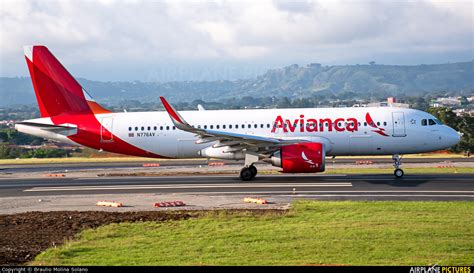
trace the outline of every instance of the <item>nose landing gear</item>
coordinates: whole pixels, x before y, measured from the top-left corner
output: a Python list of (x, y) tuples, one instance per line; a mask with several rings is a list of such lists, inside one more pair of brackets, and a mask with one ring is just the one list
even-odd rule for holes
[(404, 173), (404, 171), (400, 168), (401, 164), (401, 159), (402, 157), (398, 154), (394, 154), (392, 157), (392, 158), (394, 162), (393, 166), (395, 167), (394, 174), (396, 178), (400, 178), (403, 177)]

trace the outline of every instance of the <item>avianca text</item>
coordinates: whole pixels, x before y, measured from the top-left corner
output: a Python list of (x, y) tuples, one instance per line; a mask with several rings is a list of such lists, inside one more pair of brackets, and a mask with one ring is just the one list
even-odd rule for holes
[(299, 131), (300, 132), (321, 132), (326, 131), (330, 132), (334, 130), (338, 132), (348, 131), (351, 132), (358, 131), (358, 120), (354, 118), (338, 118), (334, 120), (327, 118), (319, 118), (321, 119), (311, 118), (305, 119), (304, 115), (300, 115), (298, 119), (285, 119), (280, 115), (278, 115), (275, 120), (273, 124), (272, 133), (276, 133), (278, 129), (282, 129), (284, 133)]

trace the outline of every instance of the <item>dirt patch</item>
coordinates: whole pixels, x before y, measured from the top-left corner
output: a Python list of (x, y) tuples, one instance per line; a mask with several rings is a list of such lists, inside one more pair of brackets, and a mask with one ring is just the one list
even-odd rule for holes
[[(48, 248), (60, 245), (69, 239), (73, 239), (76, 234), (85, 229), (94, 228), (111, 223), (149, 221), (159, 221), (184, 220), (200, 216), (211, 213), (219, 213), (222, 211), (202, 211), (198, 212), (180, 211), (171, 212), (161, 211), (112, 212), (92, 211), (58, 211), (56, 212), (30, 212), (18, 214), (6, 215), (0, 215), (0, 265), (20, 265), (32, 260), (37, 255)], [(281, 214), (286, 212), (281, 210), (226, 210), (226, 212), (232, 213), (248, 213), (253, 215), (272, 214)]]

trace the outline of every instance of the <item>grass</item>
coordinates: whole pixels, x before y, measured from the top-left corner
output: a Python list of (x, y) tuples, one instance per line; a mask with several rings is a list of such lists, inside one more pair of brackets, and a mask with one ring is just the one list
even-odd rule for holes
[(52, 164), (56, 163), (60, 164), (67, 163), (93, 163), (116, 162), (135, 162), (154, 161), (158, 161), (169, 160), (167, 159), (146, 158), (140, 157), (96, 157), (92, 158), (84, 157), (71, 157), (67, 158), (30, 158), (8, 159), (0, 159), (0, 165), (5, 164), (5, 165), (12, 164)]
[[(29, 158), (7, 159), (0, 159), (0, 165), (19, 164), (40, 164), (63, 163), (86, 163), (109, 162), (132, 162), (155, 161), (165, 161), (169, 159), (146, 158), (142, 157), (116, 156), (118, 157), (80, 157), (58, 158)], [(404, 158), (461, 158), (465, 157), (461, 154), (431, 154), (422, 154), (404, 155)], [(365, 158), (369, 159), (386, 158), (391, 158), (391, 156), (338, 156), (339, 159), (346, 158)], [(195, 158), (193, 159), (179, 159), (182, 160), (202, 160), (202, 158)], [(329, 163), (331, 159), (328, 156), (327, 161)]]
[(219, 212), (193, 219), (160, 223), (152, 222), (111, 224), (94, 230), (83, 231), (77, 239), (57, 248), (50, 249), (37, 256), (32, 265), (314, 265), (433, 265), (468, 265), (474, 262), (474, 202), (341, 201), (300, 201), (285, 215), (270, 214), (257, 216), (244, 212), (238, 213)]

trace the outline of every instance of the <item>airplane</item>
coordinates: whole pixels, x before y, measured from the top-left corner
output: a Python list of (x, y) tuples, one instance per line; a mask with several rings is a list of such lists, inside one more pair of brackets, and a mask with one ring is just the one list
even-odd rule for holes
[(15, 125), (16, 130), (39, 137), (110, 152), (141, 157), (162, 158), (214, 158), (228, 160), (244, 160), (244, 165), (239, 173), (242, 181), (252, 180), (257, 174), (256, 162), (265, 162), (280, 168), (282, 173), (312, 173), (325, 172), (325, 156), (364, 155), (392, 155), (395, 177), (400, 178), (405, 174), (401, 167), (402, 154), (430, 152), (451, 147), (460, 141), (460, 133), (443, 124), (432, 115), (422, 111), (408, 108), (386, 107), (267, 109), (223, 110), (209, 110), (199, 107), (199, 111), (177, 111), (164, 97), (160, 97), (166, 111), (146, 112), (112, 112), (98, 104), (62, 65), (44, 45), (24, 46), (25, 56), (39, 107), (41, 117), (20, 122)]

